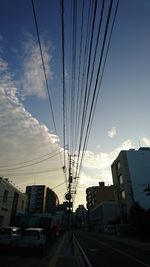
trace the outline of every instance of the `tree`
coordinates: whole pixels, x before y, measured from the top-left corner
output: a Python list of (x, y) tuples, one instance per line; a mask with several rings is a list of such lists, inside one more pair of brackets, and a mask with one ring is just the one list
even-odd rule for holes
[(142, 240), (149, 240), (150, 238), (149, 221), (150, 223), (150, 212), (148, 212), (143, 208), (142, 208), (138, 202), (135, 202), (130, 209), (129, 222), (130, 220), (130, 222), (134, 228), (136, 232), (137, 237)]

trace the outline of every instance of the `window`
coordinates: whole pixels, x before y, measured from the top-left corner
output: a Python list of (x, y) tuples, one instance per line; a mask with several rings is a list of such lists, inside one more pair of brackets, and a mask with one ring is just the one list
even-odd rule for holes
[(21, 209), (23, 212), (24, 206), (24, 200), (22, 200), (21, 205)]
[(3, 203), (7, 203), (8, 195), (9, 191), (7, 190), (4, 191), (3, 199)]
[(124, 200), (125, 198), (125, 191), (123, 191), (125, 190), (121, 191), (121, 199)]
[(118, 178), (119, 184), (123, 184), (123, 176), (121, 175), (120, 174)]
[(117, 164), (117, 169), (120, 169), (121, 165), (120, 166), (120, 161), (118, 161)]

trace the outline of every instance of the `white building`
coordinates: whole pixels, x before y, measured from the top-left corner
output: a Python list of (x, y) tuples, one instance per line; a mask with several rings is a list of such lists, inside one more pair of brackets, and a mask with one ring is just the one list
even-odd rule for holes
[(142, 147), (138, 150), (131, 149), (127, 151), (121, 151), (115, 161), (113, 162), (111, 167), (112, 169), (113, 182), (115, 187), (115, 199), (121, 216), (127, 214), (125, 215), (129, 215), (129, 211), (134, 202), (138, 202), (142, 207), (146, 209), (150, 208), (150, 196), (144, 191), (148, 187), (149, 189), (150, 179), (150, 148), (142, 148)]
[(24, 194), (20, 191), (12, 184), (10, 183), (8, 179), (5, 179), (0, 177), (0, 226), (6, 226), (13, 225), (14, 219), (16, 214), (19, 213), (23, 213), (25, 210), (26, 198), (25, 194)]

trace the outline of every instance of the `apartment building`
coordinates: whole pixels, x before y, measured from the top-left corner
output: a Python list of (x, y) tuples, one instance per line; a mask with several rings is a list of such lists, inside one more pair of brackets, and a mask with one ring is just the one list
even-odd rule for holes
[(59, 204), (59, 199), (55, 192), (51, 189), (49, 188), (47, 188), (46, 191), (46, 199), (45, 212), (48, 213), (52, 213), (52, 214), (56, 213), (56, 210)]
[(33, 185), (31, 186), (27, 186), (26, 189), (27, 199), (28, 197), (27, 207), (26, 211), (30, 213), (55, 213), (56, 211), (56, 209), (59, 203), (59, 201), (58, 197), (53, 190), (49, 188), (44, 185)]
[(30, 213), (43, 213), (45, 211), (46, 195), (46, 186), (44, 185), (34, 185), (30, 186), (27, 186), (26, 188), (26, 192), (28, 201), (27, 202), (27, 206), (26, 211)]
[(25, 211), (26, 199), (26, 195), (24, 194), (13, 185), (9, 180), (10, 179), (5, 179), (1, 177), (0, 178), (0, 226), (9, 226), (14, 224), (14, 220), (17, 213), (24, 213)]
[(115, 190), (115, 198), (119, 212), (121, 216), (125, 215), (129, 215), (130, 209), (134, 202), (138, 202), (142, 207), (146, 209), (150, 208), (150, 197), (147, 192), (150, 184), (150, 148), (142, 147), (138, 150), (131, 149), (127, 151), (121, 151), (118, 156), (112, 164), (111, 166), (112, 172), (113, 181)]
[(113, 185), (109, 186), (105, 186), (105, 183), (103, 182), (99, 182), (99, 186), (96, 186), (90, 187), (86, 189), (86, 193), (87, 209), (90, 210), (94, 208), (96, 206), (103, 201), (114, 201), (114, 189)]

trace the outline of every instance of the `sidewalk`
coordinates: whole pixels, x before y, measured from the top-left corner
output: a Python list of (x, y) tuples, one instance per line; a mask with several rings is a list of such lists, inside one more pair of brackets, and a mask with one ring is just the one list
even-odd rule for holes
[(76, 267), (78, 266), (77, 263), (75, 256), (73, 254), (71, 246), (71, 242), (70, 242), (68, 237), (68, 233), (65, 233), (63, 237), (60, 240), (57, 245), (52, 252), (51, 259), (49, 263), (49, 267), (68, 267), (66, 266)]

